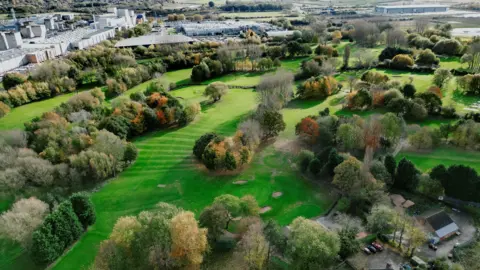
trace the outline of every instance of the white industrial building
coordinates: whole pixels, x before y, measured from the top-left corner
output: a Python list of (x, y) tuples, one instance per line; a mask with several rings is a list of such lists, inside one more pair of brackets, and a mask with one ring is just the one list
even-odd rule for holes
[(143, 46), (147, 47), (151, 45), (172, 44), (191, 43), (195, 41), (195, 40), (189, 37), (179, 34), (173, 35), (153, 34), (149, 34), (151, 35), (147, 35), (125, 39), (118, 41), (115, 45), (115, 47), (125, 48), (126, 47), (132, 47)]
[(434, 4), (429, 5), (425, 4), (427, 5), (414, 5), (382, 6), (377, 6), (375, 7), (375, 11), (376, 13), (387, 14), (403, 14), (424, 13), (428, 13), (447, 12), (448, 10), (448, 6), (444, 5), (440, 5)]
[(71, 22), (74, 18), (74, 14), (58, 14), (36, 15), (28, 18), (10, 21), (11, 27), (5, 27), (14, 31), (0, 32), (0, 74), (4, 73), (30, 63), (38, 63), (64, 55), (70, 50), (81, 49), (96, 45), (103, 41), (115, 37), (116, 29), (127, 29), (135, 26), (137, 22), (141, 22), (145, 19), (145, 14), (138, 15), (132, 10), (114, 8), (108, 8), (108, 13), (102, 15), (94, 16), (94, 22), (88, 27), (77, 27), (81, 24)]
[(123, 9), (118, 9), (115, 7), (111, 8), (108, 8), (108, 13), (100, 15), (95, 15), (93, 27), (97, 29), (113, 28), (120, 29), (126, 29), (134, 27), (136, 25), (137, 19), (136, 21), (137, 16), (133, 10)]
[(115, 31), (117, 31), (113, 28), (104, 28), (104, 29), (93, 32), (82, 37), (82, 39), (74, 42), (72, 42), (72, 47), (75, 49), (83, 49), (88, 47), (93, 46), (105, 40), (111, 39), (111, 38), (115, 37)]
[(184, 32), (188, 36), (203, 36), (226, 35), (237, 35), (241, 32), (249, 29), (253, 30), (257, 32), (263, 32), (270, 29), (274, 30), (272, 24), (244, 21), (231, 21), (208, 21), (200, 23), (188, 22), (182, 23), (177, 25), (177, 30)]
[(68, 53), (68, 51), (76, 49), (84, 49), (88, 47), (93, 46), (103, 41), (115, 37), (115, 28), (107, 28), (100, 30), (92, 29), (88, 28), (78, 28), (72, 31), (61, 32), (49, 38), (43, 38), (22, 39), (20, 32), (14, 32), (0, 33), (0, 62), (0, 74), (4, 73), (30, 63), (40, 63)]

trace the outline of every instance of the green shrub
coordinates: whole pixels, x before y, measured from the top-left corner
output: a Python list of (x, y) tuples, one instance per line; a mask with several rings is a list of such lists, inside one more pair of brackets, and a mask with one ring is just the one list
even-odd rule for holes
[(463, 46), (458, 40), (452, 39), (444, 39), (436, 43), (432, 50), (437, 54), (444, 55), (451, 55), (451, 56), (460, 54), (463, 48)]
[(404, 54), (398, 54), (400, 55), (396, 55), (392, 60), (391, 65), (393, 68), (401, 69), (405, 69), (410, 67), (414, 65), (414, 62), (410, 55)]
[(3, 76), (3, 78), (2, 82), (5, 89), (7, 90), (16, 86), (24, 83), (27, 81), (27, 77), (25, 75), (15, 72), (13, 73), (8, 73)]
[(84, 193), (74, 193), (69, 199), (72, 205), (73, 210), (80, 222), (83, 226), (84, 230), (86, 230), (88, 226), (95, 224), (96, 218), (95, 207), (88, 194)]
[(197, 139), (194, 145), (193, 152), (197, 159), (201, 160), (204, 153), (206, 147), (213, 139), (217, 138), (217, 134), (215, 133), (207, 133), (203, 135), (198, 139)]
[(1, 118), (10, 112), (10, 107), (1, 101), (0, 102), (0, 118)]

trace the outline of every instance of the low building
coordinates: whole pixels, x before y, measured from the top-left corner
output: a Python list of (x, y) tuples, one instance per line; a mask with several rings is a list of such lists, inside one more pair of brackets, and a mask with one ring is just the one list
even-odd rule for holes
[(190, 36), (204, 36), (227, 35), (237, 35), (241, 33), (250, 29), (258, 33), (262, 33), (269, 30), (275, 30), (270, 24), (245, 21), (240, 22), (236, 21), (228, 20), (230, 21), (206, 21), (201, 23), (189, 22), (183, 22), (172, 24), (166, 24), (167, 27), (174, 25), (177, 31), (185, 33), (185, 35)]
[(104, 29), (95, 31), (84, 36), (80, 40), (73, 42), (72, 43), (72, 48), (75, 49), (83, 49), (88, 47), (93, 46), (105, 40), (111, 39), (111, 38), (115, 37), (115, 29), (113, 28), (106, 28)]
[(151, 35), (147, 35), (125, 39), (118, 41), (115, 45), (115, 47), (121, 47), (119, 48), (128, 47), (132, 47), (143, 46), (147, 47), (151, 45), (155, 45), (159, 44), (164, 45), (187, 43), (191, 43), (195, 41), (195, 40), (189, 37), (179, 34), (171, 35), (153, 34), (149, 34)]
[(294, 32), (295, 31), (286, 30), (284, 31), (267, 31), (266, 33), (268, 37), (285, 37), (292, 36)]
[(375, 7), (375, 11), (376, 13), (387, 14), (402, 14), (425, 13), (448, 12), (448, 6), (444, 5), (438, 5), (434, 4), (432, 5), (416, 5), (384, 6), (377, 6)]
[(459, 231), (459, 227), (457, 225), (446, 212), (442, 211), (434, 214), (426, 218), (426, 222), (429, 228), (440, 240), (444, 240), (454, 235)]

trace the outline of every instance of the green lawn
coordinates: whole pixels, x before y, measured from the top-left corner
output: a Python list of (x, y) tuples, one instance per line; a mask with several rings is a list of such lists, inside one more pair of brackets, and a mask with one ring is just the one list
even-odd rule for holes
[[(294, 167), (294, 155), (282, 152), (271, 145), (257, 153), (251, 165), (238, 175), (213, 175), (198, 166), (190, 151), (196, 139), (206, 132), (213, 131), (225, 135), (232, 135), (241, 121), (257, 107), (256, 93), (250, 89), (232, 89), (218, 104), (204, 106), (198, 120), (181, 129), (155, 132), (136, 139), (134, 142), (140, 150), (138, 159), (133, 165), (93, 194), (92, 200), (97, 207), (97, 222), (53, 268), (60, 269), (84, 269), (92, 263), (100, 242), (108, 237), (115, 222), (120, 217), (126, 215), (135, 215), (142, 211), (153, 208), (156, 203), (163, 201), (178, 205), (197, 214), (217, 196), (223, 194), (232, 194), (240, 196), (247, 194), (253, 194), (261, 206), (269, 206), (273, 209), (262, 216), (267, 219), (274, 219), (284, 226), (298, 216), (313, 217), (323, 214), (332, 203), (334, 196), (328, 188), (303, 180)], [(327, 100), (311, 102), (293, 102), (284, 112), (287, 125), (287, 130), (281, 134), (281, 139), (294, 137), (294, 125), (301, 117), (316, 113), (329, 104)], [(0, 269), (35, 269), (28, 256), (18, 245), (2, 242), (0, 253)], [(185, 102), (195, 101), (200, 102), (207, 100), (203, 95), (204, 85), (181, 87), (171, 92)], [(259, 82), (262, 73), (228, 75), (215, 79), (235, 85), (254, 85)], [(190, 70), (180, 70), (165, 74), (168, 81), (188, 81)], [(301, 59), (284, 62), (287, 68), (293, 71)], [(126, 94), (145, 89), (149, 82), (145, 83), (129, 90)], [(272, 192), (282, 191), (284, 195), (276, 199), (272, 198)], [(233, 185), (238, 180), (249, 180), (246, 185)], [(158, 188), (158, 184), (166, 184), (166, 188)]]
[(57, 106), (66, 101), (76, 93), (69, 93), (49, 99), (41, 101), (31, 103), (21, 106), (12, 109), (7, 115), (0, 119), (0, 130), (23, 129), (24, 123), (30, 121), (36, 116), (40, 116), (44, 113), (50, 111)]
[[(279, 152), (271, 145), (256, 155), (252, 164), (239, 175), (215, 176), (199, 168), (191, 154), (194, 141), (205, 132), (214, 131), (221, 134), (230, 135), (234, 133), (238, 125), (256, 106), (256, 93), (250, 90), (233, 89), (218, 103), (204, 109), (199, 120), (182, 129), (156, 132), (137, 139), (135, 143), (141, 152), (134, 165), (93, 194), (93, 201), (97, 208), (97, 222), (77, 244), (54, 268), (59, 269), (69, 269), (73, 265), (77, 268), (87, 267), (92, 261), (100, 241), (107, 238), (117, 218), (126, 215), (135, 215), (143, 210), (150, 209), (157, 203), (161, 201), (173, 203), (197, 214), (217, 196), (223, 194), (232, 194), (240, 196), (247, 194), (253, 194), (261, 206), (271, 206), (272, 210), (264, 215), (265, 218), (272, 218), (284, 225), (289, 223), (297, 216), (313, 217), (324, 213), (333, 201), (328, 189), (304, 181), (292, 167), (293, 162), (291, 154)], [(186, 97), (197, 100), (201, 98), (198, 93), (190, 93), (198, 90), (194, 87), (188, 87), (171, 93), (177, 96)], [(282, 197), (275, 199), (271, 197), (272, 192), (280, 191), (284, 193)], [(232, 183), (241, 180), (248, 180), (247, 184), (239, 186)], [(158, 184), (166, 184), (167, 188), (157, 188)]]
[(396, 157), (397, 161), (404, 157), (410, 160), (422, 171), (426, 172), (438, 165), (443, 164), (447, 166), (458, 164), (469, 166), (475, 169), (480, 173), (480, 152), (463, 151), (459, 149), (447, 148), (439, 148), (432, 151), (423, 153), (407, 152), (400, 152)]
[(454, 69), (466, 68), (468, 64), (464, 64), (460, 63), (460, 57), (443, 57), (441, 58), (440, 59), (440, 66), (441, 68)]

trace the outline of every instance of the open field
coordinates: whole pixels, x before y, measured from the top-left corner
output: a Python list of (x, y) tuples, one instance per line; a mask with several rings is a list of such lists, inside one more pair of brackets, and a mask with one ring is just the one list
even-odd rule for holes
[(444, 148), (440, 148), (429, 152), (420, 153), (408, 152), (400, 152), (396, 157), (397, 161), (404, 157), (410, 160), (420, 169), (425, 172), (429, 170), (438, 165), (443, 164), (447, 166), (458, 164), (469, 166), (480, 172), (480, 152), (474, 152), (464, 151), (457, 149)]
[[(298, 216), (315, 217), (326, 211), (332, 202), (332, 198), (327, 189), (306, 182), (300, 178), (292, 167), (292, 156), (276, 151), (272, 145), (258, 153), (250, 167), (238, 175), (214, 176), (199, 168), (191, 154), (191, 150), (196, 139), (206, 132), (213, 131), (225, 135), (230, 135), (235, 131), (238, 124), (255, 106), (255, 93), (250, 90), (241, 90), (233, 89), (219, 103), (204, 109), (199, 120), (182, 129), (156, 132), (139, 138), (135, 142), (140, 151), (140, 155), (134, 165), (93, 195), (93, 201), (97, 207), (97, 222), (68, 254), (56, 265), (53, 269), (68, 269), (72, 264), (80, 267), (89, 265), (93, 260), (98, 243), (108, 236), (117, 218), (126, 215), (134, 215), (151, 208), (158, 202), (163, 201), (175, 204), (198, 214), (203, 207), (211, 203), (214, 197), (223, 194), (243, 195), (248, 194), (254, 195), (261, 206), (271, 206), (272, 210), (265, 214), (265, 218), (272, 218), (283, 224), (287, 224)], [(190, 93), (192, 89), (188, 87), (171, 93), (177, 96), (196, 98)], [(276, 191), (284, 192), (283, 196), (274, 200), (270, 195)], [(232, 183), (241, 180), (248, 180), (247, 184), (239, 186)], [(159, 184), (168, 185), (164, 188), (157, 188)]]
[(21, 106), (12, 109), (7, 115), (0, 119), (0, 130), (23, 129), (24, 123), (30, 121), (36, 116), (40, 116), (44, 113), (50, 111), (57, 106), (66, 101), (76, 93), (70, 93), (62, 95), (49, 99), (41, 101), (31, 103)]

